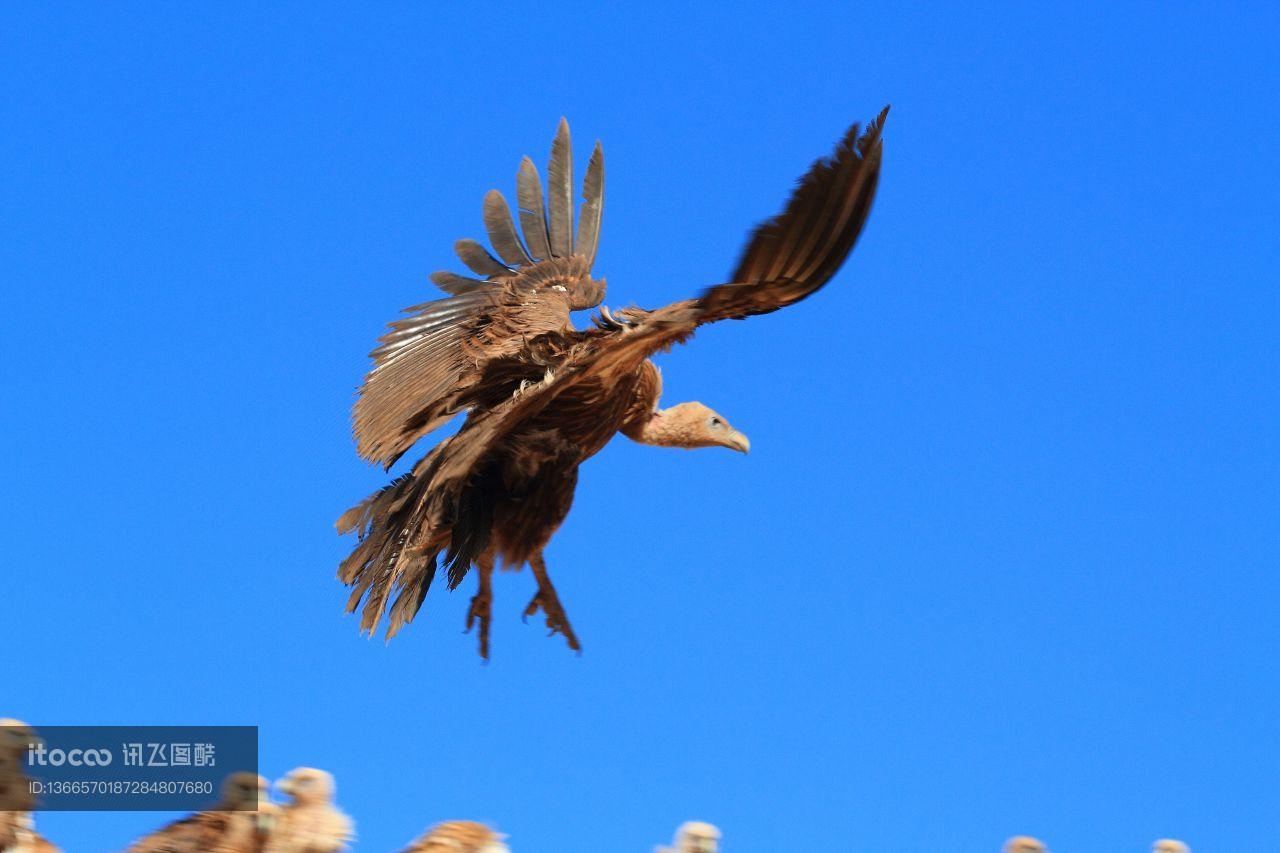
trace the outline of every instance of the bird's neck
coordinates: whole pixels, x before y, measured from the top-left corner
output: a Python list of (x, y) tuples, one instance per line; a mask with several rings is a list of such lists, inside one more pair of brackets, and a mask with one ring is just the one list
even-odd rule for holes
[(631, 439), (642, 444), (663, 447), (691, 448), (697, 446), (692, 425), (672, 414), (670, 409), (651, 410), (646, 417), (624, 428), (623, 432)]

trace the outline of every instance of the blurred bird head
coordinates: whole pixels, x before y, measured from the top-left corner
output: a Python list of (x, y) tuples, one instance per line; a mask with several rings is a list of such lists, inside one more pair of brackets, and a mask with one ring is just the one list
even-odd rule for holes
[(334, 777), (325, 771), (313, 768), (301, 767), (293, 770), (275, 784), (278, 791), (291, 797), (297, 805), (332, 802), (335, 791)]
[(720, 415), (702, 403), (694, 401), (681, 403), (654, 413), (652, 429), (663, 437), (661, 444), (665, 446), (687, 448), (724, 447), (743, 453), (749, 452), (750, 442), (746, 435), (736, 430)]
[(1171, 839), (1161, 839), (1154, 842), (1152, 849), (1152, 853), (1190, 853), (1190, 848), (1184, 843), (1180, 841)]
[(709, 823), (697, 821), (690, 821), (681, 825), (677, 831), (675, 841), (675, 853), (716, 853), (721, 834), (718, 828)]
[(1047, 853), (1047, 849), (1042, 842), (1034, 838), (1027, 836), (1016, 836), (1008, 840), (1003, 847), (1003, 853)]
[(261, 776), (250, 772), (236, 772), (229, 775), (223, 780), (221, 794), (222, 798), (221, 805), (226, 809), (240, 811), (257, 811), (262, 804), (269, 802), (268, 787), (267, 780)]
[(22, 721), (11, 718), (0, 718), (0, 756), (14, 757), (21, 760), (30, 745), (40, 744), (41, 740), (32, 727)]

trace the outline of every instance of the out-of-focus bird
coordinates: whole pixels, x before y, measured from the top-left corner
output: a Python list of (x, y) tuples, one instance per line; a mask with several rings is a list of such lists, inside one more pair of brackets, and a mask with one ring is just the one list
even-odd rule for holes
[(61, 853), (60, 849), (41, 835), (35, 830), (33, 816), (28, 812), (0, 812), (0, 850), (4, 853)]
[(510, 853), (509, 848), (504, 842), (504, 836), (500, 835), (484, 824), (471, 821), (448, 821), (436, 825), (413, 842), (403, 853)]
[(25, 722), (12, 718), (0, 718), (0, 757), (8, 757), (21, 762), (30, 744), (39, 743), (40, 739), (35, 730)]
[(353, 821), (334, 803), (335, 785), (333, 776), (325, 771), (313, 768), (301, 767), (291, 771), (277, 783), (277, 789), (292, 799), (281, 810), (279, 819), (266, 848), (267, 853), (331, 853), (346, 849), (355, 836)]
[(1152, 853), (1190, 853), (1190, 848), (1182, 841), (1171, 839), (1159, 839), (1153, 843)]
[(1003, 853), (1048, 853), (1044, 843), (1032, 837), (1026, 836), (1018, 836), (1008, 839), (1003, 848)]
[(717, 853), (721, 836), (720, 830), (712, 824), (698, 821), (690, 821), (681, 825), (676, 832), (672, 847), (660, 847), (656, 848), (657, 853)]
[(270, 803), (266, 779), (253, 773), (241, 772), (232, 774), (223, 781), (219, 810), (199, 812), (174, 822), (134, 843), (125, 853), (262, 853), (276, 822), (278, 809)]
[(40, 739), (34, 729), (24, 722), (11, 718), (1, 718), (0, 723), (0, 850), (4, 853), (56, 853), (59, 849), (35, 831), (33, 811), (37, 801), (30, 788), (29, 779), (24, 768), (25, 754), (30, 745), (39, 743)]
[(659, 409), (662, 379), (650, 357), (690, 338), (704, 324), (771, 312), (802, 300), (830, 281), (851, 251), (869, 214), (879, 179), (885, 110), (863, 130), (855, 123), (829, 158), (819, 159), (803, 177), (782, 213), (756, 228), (728, 282), (657, 310), (601, 308), (590, 329), (577, 330), (570, 312), (602, 306), (606, 281), (590, 276), (599, 241), (604, 183), (602, 152), (598, 142), (587, 166), (580, 214), (575, 235), (569, 126), (562, 120), (552, 147), (545, 212), (541, 180), (527, 157), (516, 175), (522, 242), (505, 198), (494, 189), (484, 199), (483, 218), (497, 258), (474, 240), (458, 240), (454, 249), (476, 278), (441, 271), (431, 277), (450, 297), (415, 305), (382, 336), (352, 415), (359, 454), (389, 467), (418, 440), (460, 412), (469, 413), (459, 432), (436, 446), (413, 469), (344, 514), (336, 523), (340, 533), (357, 532), (361, 540), (338, 570), (340, 579), (353, 588), (346, 609), (362, 608), (361, 630), (372, 633), (386, 617), (388, 639), (414, 618), (440, 565), (452, 590), (474, 566), (480, 580), (467, 617), (467, 629), (478, 623), (480, 655), (488, 657), (492, 573), (498, 560), (511, 570), (530, 565), (538, 588), (523, 614), (545, 613), (547, 627), (576, 651), (581, 647), (549, 576), (542, 551), (570, 510), (580, 466), (619, 432), (638, 443), (663, 447), (749, 449), (748, 438), (699, 401)]

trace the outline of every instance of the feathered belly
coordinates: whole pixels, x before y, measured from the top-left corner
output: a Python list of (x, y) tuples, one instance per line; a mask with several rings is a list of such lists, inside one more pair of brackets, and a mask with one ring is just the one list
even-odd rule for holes
[(504, 445), (502, 457), (502, 496), (494, 506), (493, 531), (498, 549), (507, 565), (519, 565), (541, 549), (563, 522), (570, 509), (581, 463), (601, 450), (620, 429), (630, 401), (633, 383), (627, 382), (608, 389), (587, 389), (585, 393), (569, 395), (513, 434)]

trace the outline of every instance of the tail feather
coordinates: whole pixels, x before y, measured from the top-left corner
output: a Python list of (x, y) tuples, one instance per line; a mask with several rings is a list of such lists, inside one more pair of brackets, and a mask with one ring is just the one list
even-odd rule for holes
[(492, 498), (483, 484), (490, 478), (480, 477), (470, 483), (436, 478), (447, 442), (415, 467), (343, 514), (335, 524), (340, 534), (356, 532), (360, 540), (338, 568), (338, 578), (352, 589), (345, 609), (350, 613), (361, 610), (360, 631), (372, 635), (387, 617), (386, 639), (390, 639), (419, 612), (440, 565), (447, 569), (449, 590), (456, 587), (488, 545), (492, 520)]

